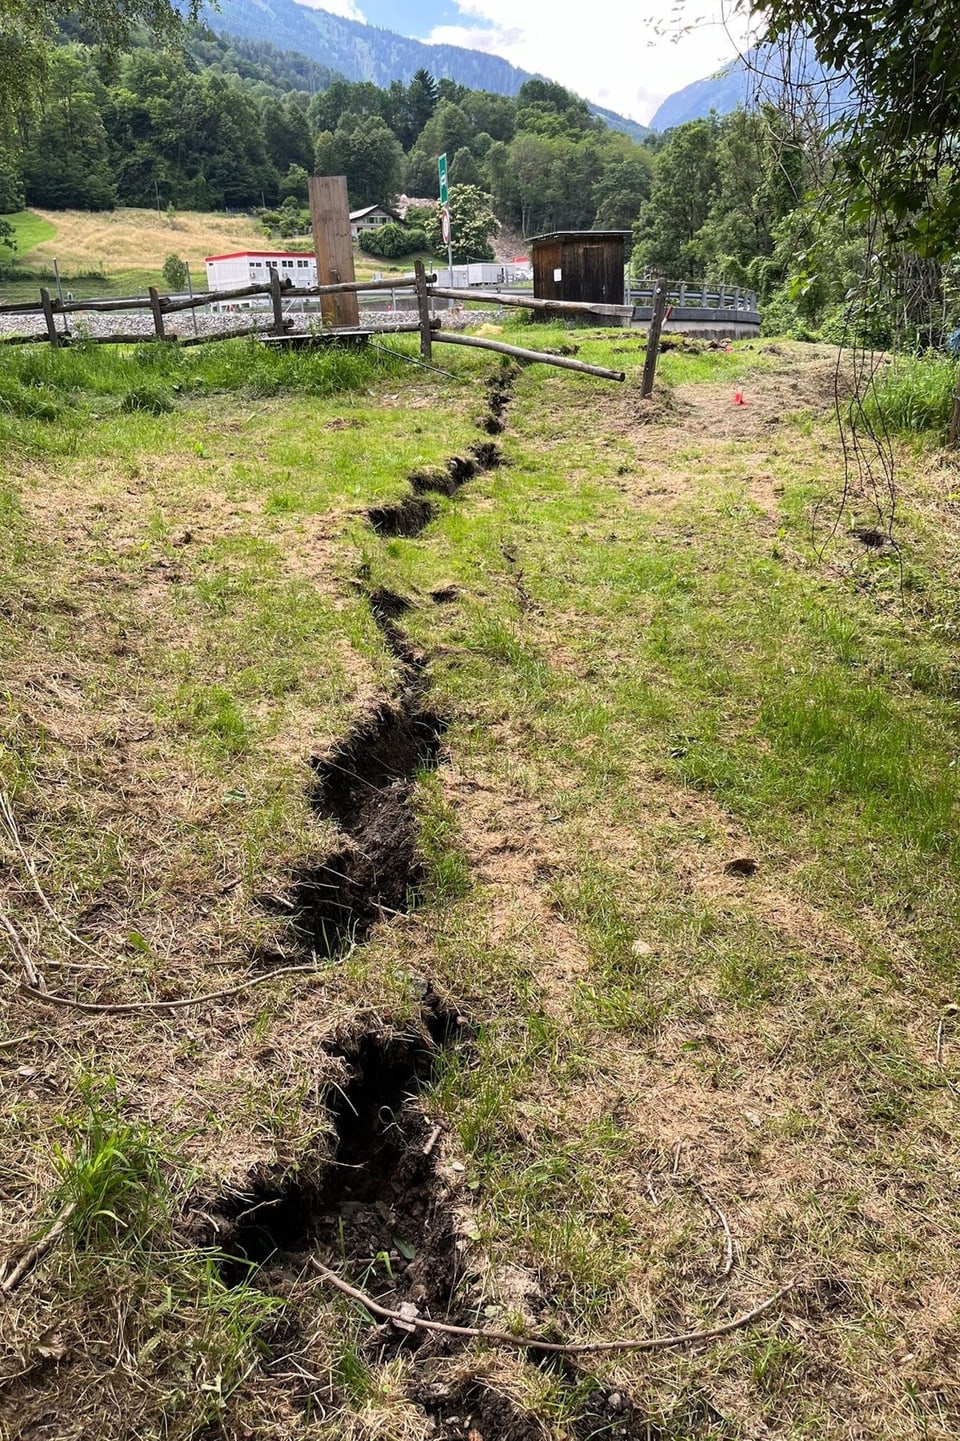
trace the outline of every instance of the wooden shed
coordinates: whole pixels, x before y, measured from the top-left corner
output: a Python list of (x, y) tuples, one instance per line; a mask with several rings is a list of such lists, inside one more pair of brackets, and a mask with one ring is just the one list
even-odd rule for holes
[(625, 246), (630, 234), (625, 231), (580, 231), (552, 233), (533, 238), (531, 242), (535, 297), (548, 300), (583, 301), (617, 304), (624, 304)]

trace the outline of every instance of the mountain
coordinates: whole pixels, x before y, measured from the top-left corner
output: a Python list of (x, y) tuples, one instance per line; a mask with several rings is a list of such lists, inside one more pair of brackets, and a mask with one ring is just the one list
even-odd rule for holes
[[(448, 78), (467, 87), (515, 97), (524, 81), (535, 77), (496, 55), (455, 46), (428, 44), (373, 25), (360, 23), (290, 0), (219, 0), (217, 7), (207, 4), (200, 18), (213, 31), (251, 41), (267, 41), (284, 51), (297, 51), (351, 81), (367, 80), (385, 89), (394, 79), (409, 83), (417, 69), (426, 68), (435, 78)], [(638, 139), (649, 133), (646, 127), (593, 104), (590, 110), (612, 128)], [(438, 22), (445, 13), (442, 4), (430, 6), (429, 23)]]
[(715, 112), (721, 115), (729, 113), (739, 106), (750, 108), (762, 101), (777, 103), (789, 89), (809, 91), (820, 108), (824, 124), (836, 119), (851, 102), (851, 88), (847, 78), (825, 69), (818, 62), (812, 45), (808, 40), (794, 49), (786, 66), (777, 48), (769, 46), (758, 47), (712, 76), (689, 84), (667, 98), (657, 110), (651, 121), (651, 129), (664, 131)]

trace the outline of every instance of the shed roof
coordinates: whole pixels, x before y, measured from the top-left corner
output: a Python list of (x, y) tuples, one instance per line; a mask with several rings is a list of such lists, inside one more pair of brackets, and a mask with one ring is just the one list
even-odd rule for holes
[(605, 240), (628, 240), (632, 232), (623, 230), (584, 230), (582, 231), (565, 231), (548, 233), (530, 238), (529, 242), (532, 246), (538, 243), (592, 240), (600, 241)]

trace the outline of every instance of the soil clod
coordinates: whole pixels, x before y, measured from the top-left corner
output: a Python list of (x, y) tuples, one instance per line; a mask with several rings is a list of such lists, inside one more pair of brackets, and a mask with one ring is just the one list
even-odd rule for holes
[(481, 1380), (470, 1379), (454, 1387), (439, 1384), (424, 1384), (412, 1396), (434, 1421), (438, 1441), (478, 1441), (543, 1441), (548, 1434), (543, 1424), (534, 1416), (518, 1407), (514, 1402)]
[(850, 534), (868, 548), (880, 549), (892, 544), (890, 536), (884, 532), (872, 527), (863, 526), (852, 528)]
[(497, 445), (490, 441), (478, 443), (471, 448), (471, 452), (475, 459), (478, 470), (485, 471), (498, 468), (503, 462), (503, 456)]
[(380, 535), (411, 538), (418, 536), (435, 517), (437, 513), (436, 505), (420, 496), (412, 494), (395, 504), (373, 507), (367, 511), (367, 517), (374, 531)]

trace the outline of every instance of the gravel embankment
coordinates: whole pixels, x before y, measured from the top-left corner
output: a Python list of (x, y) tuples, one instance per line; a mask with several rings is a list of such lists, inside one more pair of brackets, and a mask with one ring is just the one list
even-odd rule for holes
[[(229, 312), (179, 312), (164, 317), (165, 333), (190, 338), (197, 334), (214, 336), (241, 327), (269, 330), (273, 317), (262, 311), (241, 310)], [(153, 320), (149, 311), (138, 310), (129, 312), (80, 312), (69, 316), (71, 333), (78, 338), (85, 336), (95, 339), (120, 334), (135, 339), (151, 339), (154, 334)], [(24, 335), (47, 341), (42, 317), (34, 315), (1, 315), (0, 320), (0, 335)], [(454, 310), (438, 310), (442, 326), (462, 329), (468, 319), (471, 327), (488, 322), (497, 323), (503, 319), (503, 310), (461, 312)], [(416, 317), (412, 311), (362, 311), (361, 326), (389, 330), (399, 323), (411, 323)], [(307, 333), (319, 318), (316, 312), (291, 314), (288, 318), (294, 321), (293, 333)], [(57, 329), (63, 331), (68, 317), (57, 316)]]

